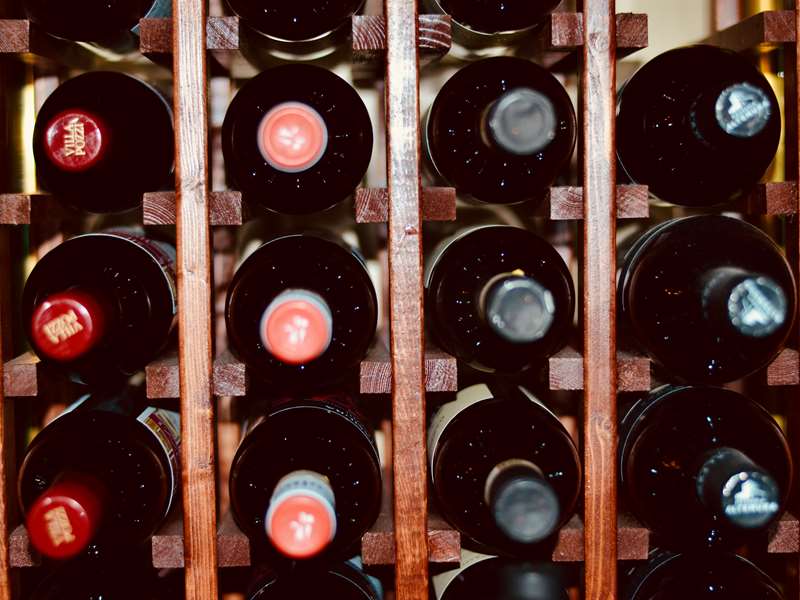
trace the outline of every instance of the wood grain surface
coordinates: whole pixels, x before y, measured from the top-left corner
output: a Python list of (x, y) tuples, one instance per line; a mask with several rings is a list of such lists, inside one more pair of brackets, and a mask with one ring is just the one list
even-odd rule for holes
[[(386, 42), (386, 18), (382, 15), (355, 15), (352, 21), (352, 46), (355, 60), (372, 60), (385, 56), (387, 47)], [(428, 60), (438, 58), (445, 55), (450, 49), (452, 42), (452, 31), (450, 16), (434, 14), (436, 15), (418, 15), (418, 37), (419, 51), (423, 58)]]
[[(242, 225), (245, 220), (241, 192), (234, 191), (209, 192), (210, 225), (215, 226), (235, 226)], [(176, 194), (172, 192), (153, 192), (144, 194), (143, 203), (143, 225), (174, 225), (176, 221)]]
[(38, 395), (39, 391), (39, 387), (38, 382), (41, 363), (38, 357), (30, 351), (26, 353), (6, 362), (3, 369), (3, 388), (6, 397), (34, 397)]
[(417, 0), (385, 0), (387, 61), (385, 88), (387, 131), (387, 178), (389, 198), (389, 263), (393, 418), (394, 523), (396, 556), (396, 591), (398, 600), (428, 600), (428, 588), (426, 425), (425, 420), (423, 282), (421, 218), (419, 63), (416, 20), (418, 12)]
[[(151, 399), (178, 398), (180, 393), (179, 380), (179, 362), (177, 353), (170, 352), (147, 365), (145, 370), (146, 378), (146, 389), (147, 397)], [(239, 397), (246, 395), (249, 385), (249, 380), (245, 365), (227, 350), (214, 359), (212, 388), (214, 396)]]
[(187, 600), (216, 600), (218, 596), (217, 574), (214, 400), (212, 393), (212, 314), (211, 247), (208, 192), (206, 41), (206, 9), (204, 0), (173, 0), (174, 97), (176, 141), (177, 230), (179, 362), (182, 444), (181, 448), (185, 552), (185, 587)]
[[(173, 51), (173, 21), (168, 18), (149, 18), (140, 20), (140, 51), (144, 54), (167, 54)], [(214, 51), (231, 51), (239, 49), (239, 18), (234, 16), (209, 16), (206, 25), (206, 49)]]
[(21, 53), (26, 53), (31, 51), (31, 45), (30, 24), (27, 19), (0, 19), (0, 54)]
[[(548, 359), (548, 374), (550, 390), (584, 390), (584, 358), (578, 351), (571, 347), (566, 347)], [(631, 392), (651, 390), (651, 362), (649, 358), (630, 351), (617, 351), (617, 384), (619, 391)]]
[[(650, 549), (650, 531), (644, 527), (630, 514), (623, 513), (618, 516), (617, 543), (617, 560), (645, 560), (648, 556)], [(576, 514), (559, 532), (557, 544), (552, 554), (552, 559), (557, 562), (579, 562), (585, 560), (585, 532), (583, 522)]]
[(583, 309), (584, 339), (585, 539), (585, 555), (592, 559), (586, 561), (584, 597), (588, 600), (606, 600), (617, 595), (617, 517), (616, 472), (617, 426), (616, 393), (617, 389), (615, 285), (616, 177), (615, 145), (616, 37), (615, 0), (592, 0), (584, 3), (584, 26), (583, 67), (581, 77), (584, 152), (583, 177), (585, 212), (584, 226)]
[[(14, 513), (13, 503), (16, 495), (13, 491), (15, 487), (15, 424), (13, 416), (13, 401), (6, 397), (4, 393), (5, 383), (5, 372), (3, 363), (4, 323), (0, 322), (0, 380), (4, 384), (0, 390), (0, 547), (0, 600), (12, 600), (12, 575), (10, 569), (9, 541), (10, 521)], [(8, 268), (9, 255), (6, 251), (6, 240), (4, 236), (0, 241), (3, 247), (1, 252), (0, 263), (4, 270)], [(0, 310), (0, 319), (5, 318)]]
[(757, 14), (747, 18), (713, 34), (703, 42), (736, 51), (741, 51), (754, 48), (764, 43), (780, 43), (795, 42), (795, 10), (784, 10), (780, 11), (770, 11)]
[[(355, 201), (356, 223), (384, 223), (388, 221), (389, 206), (388, 197), (388, 190), (384, 188), (360, 188), (356, 190)], [(422, 190), (422, 219), (429, 221), (451, 221), (456, 219), (456, 192), (454, 188), (446, 187), (427, 187)]]
[(785, 348), (768, 367), (766, 371), (766, 383), (770, 386), (793, 386), (800, 385), (800, 355), (797, 350), (790, 348)]
[(784, 182), (770, 182), (757, 184), (739, 203), (739, 207), (742, 212), (753, 215), (786, 216), (796, 214), (798, 187), (796, 181), (786, 181)]
[[(362, 362), (360, 368), (360, 393), (365, 394), (388, 394), (392, 392), (392, 363), (389, 350), (379, 339)], [(457, 391), (457, 362), (455, 358), (429, 343), (425, 353), (425, 388), (427, 392), (450, 392)]]
[[(542, 203), (536, 209), (537, 215), (556, 220), (580, 220), (584, 218), (584, 209), (583, 188), (574, 186), (559, 186), (550, 188), (549, 192)], [(616, 189), (617, 199), (617, 219), (648, 218), (650, 214), (648, 186), (640, 185), (617, 185)]]

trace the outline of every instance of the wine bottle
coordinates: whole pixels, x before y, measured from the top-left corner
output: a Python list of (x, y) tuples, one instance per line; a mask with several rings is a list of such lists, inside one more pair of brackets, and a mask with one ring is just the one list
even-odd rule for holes
[(450, 354), (480, 370), (510, 373), (526, 369), (542, 361), (565, 345), (571, 327), (575, 308), (575, 292), (569, 270), (556, 250), (544, 240), (528, 230), (507, 226), (484, 226), (465, 230), (441, 242), (428, 259), (426, 269), (426, 308), (431, 329), (439, 345)]
[(431, 478), (438, 505), (444, 516), (462, 533), (482, 545), (506, 553), (524, 552), (554, 534), (574, 513), (581, 486), (581, 463), (575, 444), (556, 416), (528, 391), (520, 387), (502, 387), (479, 384), (461, 390), (453, 401), (441, 406), (431, 420), (428, 431), (428, 444)]
[(569, 163), (576, 141), (576, 117), (570, 99), (562, 85), (544, 68), (524, 59), (508, 57), (495, 57), (473, 63), (461, 69), (444, 84), (430, 108), (425, 126), (425, 144), (432, 168), (438, 175), (461, 193), (487, 203), (509, 204), (542, 199), (562, 168)]
[(511, 46), (527, 38), (559, 4), (561, 0), (481, 0), (423, 0), (429, 12), (449, 14), (452, 20), (452, 30), (454, 46), (452, 52), (461, 58), (469, 58), (509, 51)]
[(322, 386), (346, 377), (357, 367), (369, 348), (375, 333), (377, 321), (377, 297), (363, 260), (356, 251), (340, 240), (313, 235), (288, 235), (268, 241), (244, 260), (229, 286), (226, 307), (226, 321), (230, 347), (251, 369), (256, 376), (271, 383), (289, 386)]
[(383, 600), (383, 589), (379, 580), (366, 574), (362, 569), (360, 560), (356, 558), (347, 562), (330, 565), (321, 568), (305, 568), (302, 564), (296, 565), (294, 569), (278, 573), (273, 568), (262, 567), (257, 570), (255, 580), (246, 596), (250, 600), (293, 600), (301, 598), (334, 598), (338, 600)]
[[(121, 212), (141, 205), (143, 193), (160, 190), (170, 179), (174, 164), (174, 136), (171, 108), (159, 92), (143, 81), (122, 73), (97, 71), (80, 75), (63, 83), (47, 98), (36, 119), (33, 137), (33, 148), (39, 182), (43, 188), (81, 210), (99, 213)], [(62, 3), (71, 7), (75, 3)]]
[(223, 155), (230, 180), (251, 201), (271, 210), (291, 214), (307, 214), (327, 209), (351, 196), (366, 172), (371, 157), (373, 137), (371, 124), (366, 107), (355, 90), (345, 81), (333, 73), (320, 67), (304, 64), (289, 64), (267, 70), (245, 84), (232, 101), (223, 124)]
[(143, 18), (157, 18), (171, 16), (172, 0), (115, 0), (111, 2), (104, 0), (82, 0), (78, 2), (66, 2), (62, 0), (24, 0), (24, 5), (28, 18), (47, 33), (56, 37), (74, 41), (89, 42), (120, 52), (128, 52), (138, 47), (139, 21)]
[(568, 600), (569, 596), (564, 587), (561, 575), (555, 565), (544, 563), (486, 555), (462, 549), (460, 567), (433, 576), (432, 581), (436, 600), (475, 600), (479, 599), (510, 600)]
[(792, 465), (787, 442), (781, 430), (766, 410), (754, 402), (735, 392), (721, 388), (663, 386), (638, 401), (625, 413), (620, 425), (620, 480), (634, 514), (670, 547), (680, 548), (713, 547), (733, 548), (765, 529), (783, 513), (791, 487)]
[(626, 255), (619, 278), (618, 305), (624, 334), (643, 349), (673, 377), (694, 383), (723, 383), (743, 377), (765, 366), (777, 355), (792, 329), (796, 307), (795, 281), (790, 267), (777, 245), (760, 230), (740, 220), (716, 215), (704, 215), (673, 220), (660, 224), (642, 236)]
[(653, 550), (647, 562), (637, 567), (632, 567), (627, 574), (623, 600), (659, 600), (671, 598), (690, 598), (694, 600), (739, 600), (745, 598), (749, 600), (783, 600), (783, 596), (777, 583), (755, 565), (741, 556), (723, 553), (676, 553), (659, 550)]
[(351, 33), (351, 18), (364, 5), (364, 0), (341, 0), (334, 2), (316, 0), (309, 2), (286, 2), (282, 0), (227, 0), (227, 4), (241, 19), (243, 24), (258, 36), (257, 45), (280, 58), (309, 60), (327, 55), (345, 42)]
[(140, 390), (128, 389), (121, 393), (84, 396), (42, 430), (28, 446), (18, 474), (19, 497), (31, 543), (41, 554), (54, 559), (64, 559), (76, 556), (83, 552), (102, 553), (99, 548), (114, 549), (137, 545), (149, 539), (168, 514), (180, 487), (179, 447), (180, 441), (180, 421), (178, 413), (147, 405)]
[(619, 94), (617, 124), (617, 154), (622, 174), (635, 183), (647, 184), (652, 195), (670, 203), (689, 206), (710, 206), (730, 201), (745, 192), (761, 178), (775, 156), (781, 133), (781, 117), (778, 102), (766, 78), (747, 59), (736, 53), (709, 46), (698, 45), (671, 50), (651, 60), (634, 74)]
[(23, 318), (31, 345), (39, 357), (66, 370), (78, 381), (94, 383), (123, 378), (141, 370), (167, 344), (175, 319), (177, 303), (174, 247), (166, 243), (145, 238), (141, 230), (119, 228), (74, 237), (54, 248), (38, 262), (28, 278), (23, 293)]
[(262, 410), (246, 424), (246, 432), (231, 466), (230, 483), (231, 508), (237, 524), (258, 544), (266, 541), (283, 556), (298, 560), (316, 557), (346, 556), (360, 541), (361, 537), (377, 518), (380, 507), (382, 485), (379, 459), (373, 436), (364, 424), (351, 398), (341, 395), (277, 401), (267, 410)]
[(114, 554), (112, 558), (82, 557), (60, 565), (46, 576), (36, 587), (32, 597), (33, 600), (177, 600), (184, 598), (182, 577), (180, 572), (176, 571), (157, 572), (152, 566), (152, 557), (148, 566), (140, 554), (132, 556)]

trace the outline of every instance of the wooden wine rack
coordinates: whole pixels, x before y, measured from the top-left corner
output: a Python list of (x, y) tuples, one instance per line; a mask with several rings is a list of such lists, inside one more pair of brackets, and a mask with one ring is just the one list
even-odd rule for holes
[[(456, 360), (426, 343), (423, 329), (421, 221), (456, 219), (455, 191), (449, 188), (421, 188), (419, 64), (443, 57), (450, 47), (450, 21), (444, 16), (418, 14), (417, 0), (384, 0), (384, 15), (353, 18), (353, 55), (360, 64), (385, 65), (387, 188), (359, 189), (354, 197), (357, 223), (389, 223), (390, 339), (377, 342), (361, 366), (361, 392), (392, 396), (391, 471), (385, 475), (386, 491), (380, 518), (361, 542), (365, 565), (394, 565), (397, 600), (428, 600), (428, 563), (456, 564), (460, 557), (460, 535), (428, 509), (425, 439), (425, 393), (457, 390)], [(251, 544), (227, 513), (217, 517), (215, 475), (215, 396), (245, 396), (249, 379), (246, 368), (229, 353), (212, 356), (212, 226), (243, 224), (249, 216), (238, 191), (209, 192), (208, 84), (210, 68), (249, 69), (242, 55), (238, 18), (206, 16), (206, 0), (174, 0), (174, 18), (141, 21), (141, 52), (157, 61), (172, 58), (176, 133), (176, 192), (150, 192), (143, 197), (142, 224), (178, 226), (179, 346), (146, 367), (147, 393), (150, 398), (179, 398), (182, 417), (183, 505), (152, 539), (153, 566), (185, 569), (187, 600), (214, 600), (219, 596), (218, 568), (249, 565)], [(605, 600), (617, 598), (617, 560), (645, 560), (650, 549), (650, 532), (617, 507), (617, 393), (651, 389), (650, 359), (618, 348), (615, 319), (615, 235), (617, 219), (649, 217), (648, 188), (615, 184), (614, 134), (616, 59), (647, 46), (647, 15), (616, 14), (615, 0), (585, 0), (582, 13), (556, 11), (531, 41), (541, 63), (558, 72), (578, 69), (581, 75), (582, 187), (553, 187), (538, 214), (549, 219), (582, 221), (583, 335), (582, 352), (568, 346), (549, 360), (549, 383), (552, 390), (584, 390), (585, 511), (562, 528), (552, 552), (553, 560), (585, 563), (584, 599)], [(719, 30), (709, 41), (741, 52), (765, 44), (786, 44), (787, 181), (759, 185), (738, 207), (745, 213), (786, 217), (791, 231), (788, 253), (796, 273), (800, 271), (797, 51), (800, 12), (785, 9), (740, 20), (737, 0), (712, 0)], [(13, 569), (39, 564), (16, 514), (13, 404), (40, 393), (48, 376), (31, 353), (13, 358), (0, 356), (0, 456), (0, 600), (15, 598)], [(61, 217), (59, 204), (43, 194), (0, 193), (0, 227), (45, 223), (57, 232)], [(59, 58), (58, 46), (24, 20), (0, 20), (0, 62), (11, 56)], [(765, 372), (764, 384), (800, 386), (800, 353), (788, 347)], [(800, 556), (800, 522), (789, 513), (773, 528), (767, 551)], [(789, 426), (796, 462), (800, 466), (800, 410), (794, 407)], [(9, 330), (9, 299), (0, 293), (0, 336)], [(7, 273), (9, 261), (0, 229), (0, 273)]]

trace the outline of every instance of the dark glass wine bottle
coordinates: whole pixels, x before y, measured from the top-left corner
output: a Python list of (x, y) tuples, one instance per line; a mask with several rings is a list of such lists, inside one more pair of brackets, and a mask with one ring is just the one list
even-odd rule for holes
[(18, 474), (18, 492), (31, 544), (46, 557), (64, 560), (86, 551), (102, 554), (102, 548), (113, 550), (137, 545), (149, 539), (166, 517), (180, 486), (179, 446), (180, 442), (180, 422), (178, 413), (148, 406), (140, 390), (129, 389), (117, 395), (95, 395), (82, 397), (40, 432), (28, 446)]
[(328, 70), (307, 64), (289, 64), (267, 70), (245, 84), (231, 103), (223, 124), (223, 151), (228, 175), (232, 182), (249, 200), (274, 211), (290, 214), (307, 214), (327, 209), (351, 196), (366, 172), (371, 157), (373, 138), (369, 114), (358, 94), (347, 82)]
[(581, 463), (575, 444), (556, 416), (525, 389), (518, 387), (499, 387), (480, 384), (460, 390), (455, 400), (441, 406), (432, 418), (428, 431), (428, 447), (432, 483), (439, 508), (447, 519), (466, 536), (487, 547), (507, 553), (523, 553), (554, 534), (574, 513), (581, 486)]
[(344, 242), (314, 235), (290, 235), (271, 240), (253, 252), (240, 266), (229, 287), (226, 308), (226, 322), (231, 349), (251, 368), (252, 373), (266, 381), (287, 386), (321, 386), (344, 378), (356, 368), (370, 347), (377, 325), (377, 296), (362, 258)]
[(723, 383), (743, 377), (765, 366), (777, 355), (791, 331), (796, 307), (795, 281), (790, 267), (778, 246), (760, 230), (740, 220), (716, 215), (705, 215), (667, 221), (650, 230), (627, 252), (619, 278), (618, 303), (624, 334), (643, 349), (674, 378), (694, 383)]
[(465, 230), (441, 242), (428, 259), (426, 271), (426, 304), (428, 320), (435, 338), (442, 348), (459, 359), (480, 370), (510, 373), (526, 369), (541, 362), (565, 345), (571, 328), (575, 307), (574, 286), (568, 268), (556, 250), (544, 240), (528, 230), (509, 226), (484, 226)]
[(634, 74), (619, 94), (616, 141), (621, 174), (634, 182), (648, 185), (651, 193), (668, 203), (691, 206), (709, 206), (729, 201), (746, 191), (761, 178), (775, 155), (780, 140), (781, 116), (777, 99), (765, 76), (742, 55), (715, 47), (699, 45), (671, 50), (653, 59)]
[(347, 39), (351, 32), (351, 18), (364, 5), (364, 0), (339, 0), (335, 2), (316, 0), (309, 2), (286, 2), (282, 0), (227, 0), (227, 4), (242, 20), (247, 27), (261, 37), (259, 46), (264, 46), (288, 57), (299, 55), (304, 58), (318, 57), (330, 52)]
[(166, 572), (158, 572), (152, 567), (152, 558), (147, 565), (141, 553), (134, 556), (120, 556), (115, 554), (112, 558), (83, 557), (66, 562), (47, 575), (38, 585), (32, 595), (32, 600), (179, 600), (184, 598), (182, 573), (178, 571)]
[(372, 433), (367, 429), (350, 397), (341, 395), (310, 398), (306, 400), (279, 400), (247, 422), (245, 435), (231, 466), (230, 483), (231, 508), (237, 523), (261, 548), (267, 542), (282, 555), (297, 560), (334, 556), (340, 558), (356, 548), (362, 536), (378, 517), (382, 489), (379, 458)]
[(246, 596), (248, 600), (289, 600), (323, 598), (333, 598), (337, 600), (383, 600), (383, 589), (379, 581), (363, 572), (359, 561), (355, 559), (344, 563), (327, 565), (323, 568), (306, 568), (301, 564), (289, 571), (277, 572), (272, 569), (263, 567), (258, 570), (254, 582)]
[(551, 564), (481, 554), (462, 549), (461, 562), (459, 568), (441, 573), (432, 577), (432, 581), (436, 600), (479, 600), (483, 599), (504, 600), (568, 600), (569, 596), (564, 586), (563, 578), (557, 567)]
[(576, 117), (571, 101), (562, 85), (544, 68), (524, 59), (508, 57), (495, 57), (473, 63), (459, 70), (441, 89), (429, 111), (425, 127), (427, 152), (434, 171), (461, 193), (487, 203), (509, 204), (542, 199), (562, 168), (569, 162), (576, 142)]
[(722, 553), (680, 554), (655, 550), (647, 563), (631, 568), (625, 578), (623, 600), (664, 600), (682, 598), (698, 600), (783, 600), (783, 596), (777, 583), (751, 562), (740, 556)]
[(66, 370), (77, 380), (92, 383), (118, 379), (136, 373), (158, 354), (168, 341), (175, 319), (177, 303), (174, 246), (149, 239), (138, 229), (111, 229), (106, 231), (74, 237), (48, 252), (37, 264), (28, 278), (23, 293), (23, 318), (32, 347), (39, 357)]
[(23, 4), (30, 20), (52, 36), (75, 41), (92, 42), (119, 51), (129, 51), (134, 49), (138, 43), (139, 21), (143, 18), (157, 18), (171, 16), (172, 0), (82, 0), (75, 2), (60, 0), (24, 0)]
[[(100, 213), (120, 212), (140, 206), (143, 193), (161, 190), (169, 181), (174, 167), (174, 135), (171, 107), (161, 94), (145, 82), (123, 73), (96, 71), (80, 75), (63, 83), (48, 97), (38, 114), (34, 130), (33, 149), (40, 186), (68, 203), (82, 210)], [(58, 4), (72, 7), (75, 3), (58, 0)]]
[(792, 464), (786, 439), (778, 425), (760, 405), (735, 392), (721, 388), (664, 386), (637, 401), (626, 413), (620, 424), (620, 480), (634, 514), (670, 548), (733, 548), (762, 531), (783, 513), (791, 487)]

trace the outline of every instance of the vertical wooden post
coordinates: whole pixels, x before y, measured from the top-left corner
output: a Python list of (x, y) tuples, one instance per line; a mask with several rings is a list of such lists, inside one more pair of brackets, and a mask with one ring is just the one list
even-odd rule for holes
[[(11, 503), (16, 495), (12, 491), (15, 485), (10, 480), (13, 476), (15, 467), (14, 454), (14, 437), (13, 432), (14, 426), (13, 413), (11, 405), (12, 400), (6, 398), (4, 394), (3, 351), (4, 333), (2, 320), (5, 314), (0, 309), (0, 600), (11, 600), (11, 579), (9, 555), (9, 517), (12, 511)], [(7, 232), (0, 232), (0, 266), (8, 267), (9, 257), (3, 251), (7, 244)], [(10, 283), (11, 275), (9, 271), (5, 269), (6, 281), (3, 285)]]
[(615, 137), (616, 34), (615, 27), (615, 0), (587, 0), (583, 7), (584, 33), (582, 84), (584, 153), (583, 176), (585, 211), (584, 230), (584, 396), (585, 472), (585, 599), (590, 600), (609, 600), (617, 597), (617, 507), (616, 490), (617, 480), (616, 455), (617, 451), (615, 285), (616, 180)]
[(712, 0), (712, 27), (713, 31), (720, 31), (729, 27), (739, 22), (742, 18), (742, 11), (741, 0)]
[(421, 188), (419, 161), (420, 148), (419, 107), (419, 66), (417, 36), (417, 0), (385, 0), (387, 27), (386, 107), (387, 123), (387, 180), (389, 195), (389, 258), (393, 424), (394, 517), (396, 557), (396, 587), (398, 600), (428, 600), (427, 507), (427, 478), (425, 432), (424, 348), (421, 218), (420, 208)]
[(176, 146), (177, 233), (178, 267), (180, 389), (182, 426), (182, 455), (186, 600), (214, 600), (218, 598), (217, 565), (214, 413), (211, 381), (212, 373), (212, 300), (210, 233), (208, 195), (206, 49), (206, 9), (204, 0), (173, 0), (174, 57), (174, 95)]

